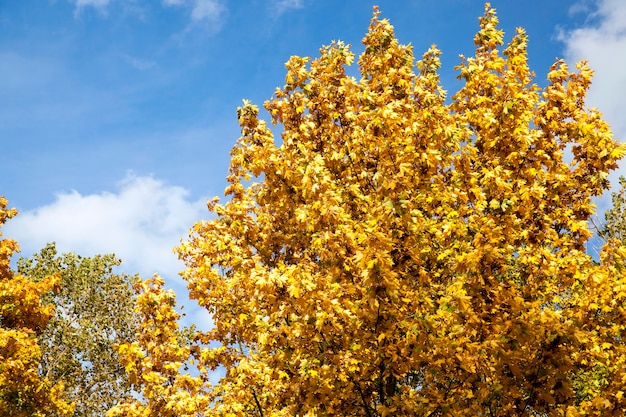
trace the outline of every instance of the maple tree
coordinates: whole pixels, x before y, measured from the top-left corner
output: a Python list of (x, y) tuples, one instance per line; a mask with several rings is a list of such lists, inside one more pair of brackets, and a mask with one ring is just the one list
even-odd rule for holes
[[(398, 43), (391, 24), (375, 10), (358, 63), (361, 79), (346, 74), (355, 57), (347, 45), (337, 42), (323, 48), (317, 60), (294, 56), (287, 63), (286, 85), (264, 104), (274, 125), (281, 125), (279, 140), (260, 117), (258, 108), (247, 101), (237, 112), (243, 135), (232, 150), (226, 202), (210, 201), (211, 220), (198, 222), (178, 251), (188, 268), (183, 272), (191, 295), (213, 315), (214, 328), (197, 334), (194, 345), (185, 347), (174, 335), (176, 327), (171, 300), (158, 280), (144, 282), (138, 306), (147, 325), (138, 342), (119, 346), (124, 362), (147, 399), (118, 407), (132, 415), (174, 415), (175, 395), (182, 395), (180, 415), (321, 415), (381, 416), (390, 415), (449, 416), (623, 416), (626, 411), (626, 347), (623, 336), (626, 324), (625, 250), (617, 240), (608, 240), (597, 263), (584, 250), (591, 233), (587, 223), (595, 209), (591, 199), (608, 188), (607, 176), (625, 153), (596, 109), (586, 109), (584, 99), (593, 73), (583, 61), (572, 71), (560, 59), (550, 68), (546, 87), (537, 87), (527, 61), (527, 36), (521, 28), (505, 47), (495, 11), (487, 3), (475, 40), (475, 56), (462, 59), (457, 69), (464, 84), (448, 101), (438, 78), (440, 52), (432, 46), (416, 64), (412, 47)], [(191, 357), (201, 373), (189, 379), (177, 371)], [(213, 386), (208, 383), (207, 371), (225, 368), (225, 376)], [(189, 393), (198, 393), (199, 402), (191, 402)]]
[[(42, 417), (52, 415), (72, 415), (73, 405), (63, 400), (63, 383), (53, 384), (39, 373), (41, 354), (37, 338), (54, 312), (53, 305), (41, 305), (42, 294), (58, 288), (59, 279), (58, 275), (51, 275), (38, 282), (33, 282), (23, 275), (14, 273), (11, 269), (10, 258), (18, 249), (18, 245), (14, 240), (2, 239), (0, 245), (0, 415), (7, 416)], [(16, 210), (7, 208), (7, 200), (0, 196), (0, 228), (9, 219), (17, 214)]]
[(56, 244), (51, 243), (30, 258), (20, 258), (17, 263), (17, 273), (35, 282), (40, 282), (55, 274), (59, 279), (58, 289), (55, 293), (49, 292), (43, 295), (44, 300), (55, 307), (56, 314), (50, 319), (38, 339), (42, 353), (40, 371), (51, 383), (64, 382), (66, 389), (66, 398), (75, 404), (74, 416), (101, 416), (116, 403), (130, 399), (131, 387), (130, 380), (112, 345), (134, 342), (140, 317), (134, 310), (135, 298), (132, 286), (140, 278), (112, 273), (113, 269), (122, 262), (113, 255), (99, 255), (92, 257), (83, 257), (70, 252), (57, 256)]

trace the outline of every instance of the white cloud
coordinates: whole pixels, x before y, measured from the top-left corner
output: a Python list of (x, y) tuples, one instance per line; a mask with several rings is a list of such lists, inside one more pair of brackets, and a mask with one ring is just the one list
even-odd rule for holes
[(212, 321), (209, 313), (188, 298), (186, 284), (177, 274), (184, 269), (184, 265), (173, 252), (173, 248), (188, 236), (189, 228), (207, 214), (206, 200), (191, 201), (187, 191), (182, 187), (170, 185), (149, 176), (136, 176), (131, 173), (118, 183), (116, 192), (105, 192), (83, 195), (76, 191), (57, 194), (54, 203), (20, 213), (3, 227), (3, 237), (14, 239), (21, 245), (21, 256), (29, 257), (50, 242), (55, 242), (59, 253), (73, 252), (84, 257), (113, 253), (123, 261), (119, 271), (133, 275), (137, 272), (144, 280), (156, 273), (164, 277), (167, 287), (175, 290), (178, 304), (186, 306), (183, 311), (186, 316), (182, 321), (184, 325), (194, 324), (200, 329), (207, 330), (212, 327)]
[(92, 256), (96, 254), (115, 253), (122, 261), (122, 271), (130, 273), (138, 273), (146, 278), (157, 272), (171, 283), (180, 283), (176, 276), (184, 267), (173, 252), (173, 248), (186, 236), (190, 227), (206, 213), (205, 201), (190, 201), (186, 190), (181, 187), (169, 185), (151, 177), (141, 177), (130, 174), (118, 184), (118, 189), (115, 193), (105, 192), (95, 194), (83, 195), (76, 191), (57, 194), (55, 201), (51, 204), (21, 213), (5, 226), (5, 235), (19, 241), (23, 256), (29, 256), (43, 247), (46, 243), (55, 241), (60, 252), (73, 252), (85, 256)]
[[(622, 142), (626, 142), (626, 119), (622, 116), (626, 106), (626, 40), (626, 0), (597, 0), (592, 2), (579, 2), (569, 11), (573, 13), (588, 13), (588, 19), (584, 26), (571, 30), (563, 31), (560, 36), (565, 45), (565, 58), (572, 67), (575, 62), (585, 59), (596, 73), (588, 94), (587, 104), (591, 107), (597, 107), (611, 127), (616, 139)], [(622, 160), (619, 169), (610, 176), (613, 187), (611, 191), (615, 191), (619, 185), (617, 180), (620, 175), (626, 175), (626, 161)], [(597, 202), (601, 218), (603, 213), (612, 204), (609, 191)]]
[(604, 114), (606, 119), (611, 125), (617, 138), (626, 142), (626, 120), (623, 116), (623, 110), (626, 106), (626, 55), (626, 0), (598, 0), (595, 4), (596, 8), (590, 15), (589, 23), (583, 27), (563, 32), (560, 37), (565, 43), (566, 47), (565, 54), (567, 60), (572, 64), (583, 59), (588, 60), (589, 64), (595, 71), (595, 76), (589, 92), (588, 102), (590, 106), (595, 106)]

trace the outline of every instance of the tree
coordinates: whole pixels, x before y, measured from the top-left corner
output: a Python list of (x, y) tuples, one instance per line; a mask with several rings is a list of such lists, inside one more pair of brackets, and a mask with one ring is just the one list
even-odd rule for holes
[(210, 406), (195, 410), (201, 415), (496, 416), (624, 415), (626, 374), (624, 248), (609, 240), (596, 264), (583, 248), (591, 235), (587, 222), (595, 211), (591, 199), (608, 188), (607, 176), (624, 154), (597, 110), (585, 108), (584, 99), (593, 73), (583, 61), (571, 72), (563, 60), (554, 62), (544, 89), (535, 85), (527, 61), (527, 36), (521, 28), (505, 48), (495, 11), (487, 4), (475, 38), (476, 56), (462, 59), (457, 69), (464, 84), (448, 103), (438, 76), (440, 52), (432, 46), (415, 65), (412, 47), (397, 42), (392, 26), (375, 11), (358, 61), (360, 80), (345, 73), (355, 57), (341, 41), (323, 48), (316, 60), (294, 56), (287, 63), (286, 83), (265, 106), (274, 124), (283, 126), (277, 141), (254, 105), (247, 102), (237, 112), (243, 135), (232, 151), (225, 203), (209, 202), (214, 219), (198, 222), (178, 251), (187, 266), (184, 275), (191, 295), (213, 315), (214, 329), (197, 335), (198, 345), (189, 351), (206, 370), (223, 366), (227, 373), (208, 393)]
[(626, 180), (623, 176), (619, 178), (620, 189), (612, 194), (612, 205), (610, 209), (605, 212), (605, 222), (604, 226), (600, 232), (600, 234), (605, 240), (612, 239), (618, 239), (624, 246), (626, 243)]
[(57, 314), (51, 318), (39, 338), (42, 353), (41, 372), (45, 378), (54, 383), (64, 381), (66, 388), (66, 397), (75, 404), (74, 416), (101, 416), (116, 403), (129, 399), (131, 392), (131, 383), (113, 345), (134, 342), (140, 316), (134, 311), (135, 298), (132, 286), (140, 278), (114, 274), (112, 269), (121, 263), (114, 255), (98, 255), (91, 258), (85, 258), (70, 252), (57, 257), (56, 244), (49, 244), (30, 259), (20, 258), (17, 264), (18, 273), (37, 283), (52, 275), (60, 279), (58, 292), (44, 294), (44, 299), (56, 308)]
[[(7, 239), (1, 239), (0, 245), (0, 415), (7, 416), (41, 417), (53, 414), (66, 416), (71, 415), (73, 406), (62, 400), (63, 382), (53, 383), (39, 373), (41, 353), (37, 340), (54, 311), (53, 305), (41, 305), (42, 294), (54, 289), (58, 289), (59, 277), (54, 275), (47, 277), (36, 283), (24, 276), (13, 272), (10, 266), (10, 258), (18, 249), (17, 242)], [(0, 196), (0, 226), (17, 214), (16, 210), (6, 208), (7, 200)]]

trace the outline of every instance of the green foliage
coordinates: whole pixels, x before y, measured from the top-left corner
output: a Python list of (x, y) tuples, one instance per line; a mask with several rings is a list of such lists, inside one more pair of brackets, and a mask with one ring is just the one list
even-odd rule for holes
[(135, 341), (138, 324), (138, 316), (134, 309), (135, 296), (132, 286), (139, 278), (113, 273), (113, 268), (121, 263), (114, 255), (98, 255), (88, 259), (70, 252), (57, 257), (56, 244), (49, 244), (30, 259), (21, 258), (17, 265), (18, 272), (36, 282), (54, 274), (60, 276), (60, 288), (58, 292), (45, 294), (46, 301), (56, 306), (56, 314), (49, 322), (39, 340), (42, 352), (41, 373), (52, 382), (65, 382), (68, 398), (76, 404), (74, 416), (100, 416), (115, 404), (129, 398), (131, 384), (112, 345)]
[(606, 239), (618, 239), (623, 245), (626, 244), (626, 179), (622, 176), (619, 180), (620, 189), (612, 194), (612, 206), (605, 214), (605, 225), (599, 234)]

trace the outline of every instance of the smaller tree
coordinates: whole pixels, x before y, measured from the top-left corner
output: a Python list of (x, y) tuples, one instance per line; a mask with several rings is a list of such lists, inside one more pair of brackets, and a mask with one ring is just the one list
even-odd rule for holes
[(624, 245), (626, 242), (626, 179), (622, 176), (619, 180), (620, 189), (612, 194), (612, 206), (605, 214), (605, 225), (599, 234), (607, 240), (612, 239), (617, 239)]
[[(58, 275), (47, 276), (36, 283), (21, 274), (14, 274), (10, 267), (10, 258), (19, 248), (15, 241), (3, 238), (0, 242), (0, 415), (16, 417), (40, 417), (54, 415), (66, 416), (72, 414), (73, 406), (62, 400), (63, 383), (59, 381), (52, 382), (39, 372), (41, 353), (37, 338), (42, 332), (54, 311), (53, 305), (41, 305), (42, 296), (52, 289), (58, 289), (60, 279)], [(9, 219), (17, 214), (16, 210), (6, 208), (7, 200), (0, 196), (0, 227)]]
[(139, 278), (113, 273), (113, 268), (121, 263), (114, 255), (97, 255), (91, 258), (82, 257), (73, 253), (68, 253), (58, 256), (55, 244), (51, 243), (30, 259), (20, 258), (16, 266), (19, 273), (30, 278), (35, 283), (42, 282), (47, 276), (56, 275), (60, 280), (59, 292), (45, 294), (45, 299), (56, 307), (57, 313), (48, 323), (39, 340), (42, 352), (41, 373), (52, 382), (64, 381), (67, 388), (67, 397), (76, 404), (74, 416), (101, 416), (115, 404), (130, 397), (131, 383), (112, 345), (133, 342), (138, 325), (138, 316), (134, 310), (135, 295), (132, 286)]

